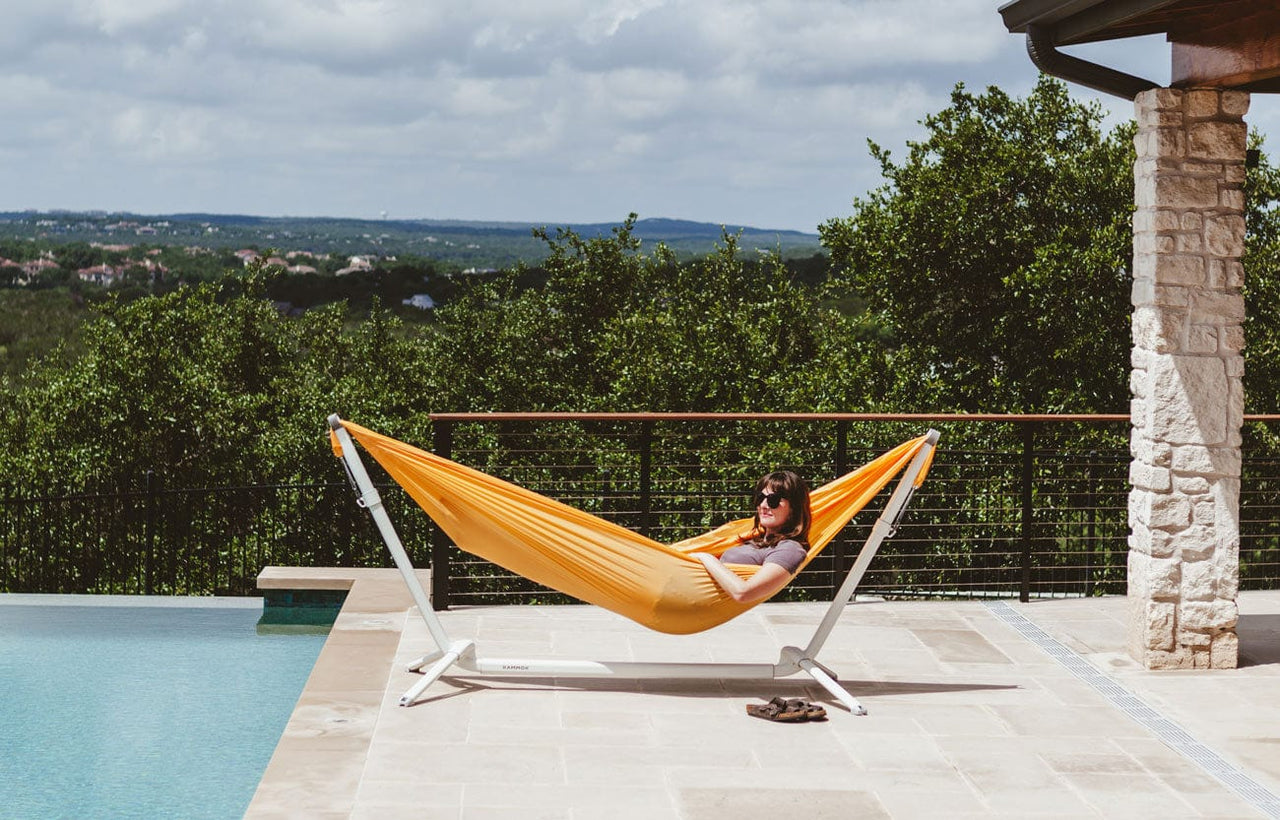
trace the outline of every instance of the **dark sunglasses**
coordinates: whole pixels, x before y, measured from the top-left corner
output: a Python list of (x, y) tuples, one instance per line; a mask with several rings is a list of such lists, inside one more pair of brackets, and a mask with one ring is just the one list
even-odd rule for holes
[(755, 497), (755, 506), (759, 506), (762, 501), (766, 503), (770, 509), (776, 509), (785, 497), (781, 492), (758, 492)]

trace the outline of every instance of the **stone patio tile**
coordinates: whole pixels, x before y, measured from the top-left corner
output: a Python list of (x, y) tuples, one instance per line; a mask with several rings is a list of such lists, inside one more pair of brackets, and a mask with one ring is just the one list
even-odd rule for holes
[(977, 735), (1006, 736), (1011, 734), (1008, 725), (994, 714), (986, 704), (957, 705), (914, 704), (910, 710), (911, 718), (919, 723), (923, 733), (936, 736)]
[(1030, 736), (1072, 736), (1111, 737), (1122, 736), (1139, 737), (1149, 734), (1147, 730), (1121, 713), (1105, 705), (1095, 709), (1085, 710), (1065, 707), (1046, 709), (1042, 707), (1015, 705), (1000, 705), (992, 707), (998, 717), (1007, 723), (1015, 734)]
[(1193, 816), (1199, 813), (1175, 792), (1154, 776), (1136, 776), (1130, 773), (1113, 774), (1093, 772), (1071, 772), (1063, 775), (1082, 798), (1104, 816), (1119, 816), (1129, 818), (1150, 818), (1164, 820), (1168, 818)]
[(868, 736), (844, 732), (840, 734), (840, 742), (848, 751), (851, 757), (859, 763), (861, 768), (873, 771), (951, 772), (953, 768), (933, 738), (922, 735), (899, 736), (893, 735)]
[(565, 773), (564, 756), (560, 748), (555, 746), (503, 745), (486, 746), (469, 744), (390, 741), (378, 740), (369, 750), (367, 772), (378, 779), (410, 781), (429, 777), (434, 783), (485, 783), (497, 778), (515, 788), (525, 784), (563, 783)]
[(367, 804), (362, 803), (350, 814), (350, 820), (458, 820), (462, 815), (462, 808), (456, 807)]
[(468, 808), (517, 809), (567, 811), (575, 818), (584, 817), (643, 816), (676, 816), (673, 792), (664, 786), (645, 788), (615, 783), (600, 785), (587, 784), (530, 786), (514, 789), (500, 785), (469, 785), (465, 787), (464, 800)]
[(776, 820), (781, 817), (802, 817), (812, 820), (848, 820), (853, 817), (871, 820), (890, 817), (873, 794), (859, 791), (827, 791), (809, 788), (764, 789), (712, 789), (687, 788), (680, 791), (681, 816), (686, 820), (723, 820), (728, 817), (737, 820)]
[(970, 627), (950, 629), (911, 629), (911, 633), (941, 662), (952, 664), (984, 664), (1011, 665), (1011, 660), (983, 636), (975, 632)]
[[(465, 785), (459, 784), (442, 784), (429, 782), (425, 776), (413, 779), (388, 780), (367, 776), (360, 783), (357, 802), (361, 805), (371, 805), (384, 807), (397, 806), (408, 806), (452, 809), (456, 812), (462, 808)], [(430, 774), (424, 770), (423, 775)]]
[(893, 818), (937, 818), (943, 806), (947, 817), (965, 813), (980, 815), (988, 811), (984, 802), (980, 799), (976, 790), (956, 771), (942, 772), (908, 771), (897, 770), (893, 771), (871, 771), (859, 774), (856, 780), (856, 787), (873, 793)]

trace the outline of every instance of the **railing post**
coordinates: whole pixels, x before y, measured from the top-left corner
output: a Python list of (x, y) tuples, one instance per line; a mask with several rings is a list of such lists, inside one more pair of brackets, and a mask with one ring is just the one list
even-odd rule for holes
[(653, 428), (653, 422), (646, 421), (641, 423), (640, 442), (640, 533), (646, 537), (652, 537), (652, 480), (651, 471)]
[(1092, 597), (1094, 588), (1093, 569), (1093, 561), (1096, 542), (1096, 524), (1098, 497), (1095, 480), (1095, 464), (1099, 457), (1098, 451), (1090, 451), (1089, 456), (1090, 461), (1086, 468), (1086, 486), (1087, 522), (1086, 537), (1084, 593), (1086, 597)]
[(1035, 423), (1022, 423), (1021, 430), (1023, 448), (1022, 459), (1022, 483), (1021, 538), (1022, 544), (1021, 567), (1020, 600), (1025, 603), (1029, 601), (1031, 580), (1034, 512), (1033, 501), (1034, 459), (1034, 445)]
[(145, 594), (150, 595), (154, 594), (154, 585), (153, 581), (154, 571), (155, 536), (157, 508), (160, 482), (153, 470), (146, 470), (144, 477), (146, 512), (145, 515), (145, 535), (146, 551), (144, 584)]
[[(842, 536), (836, 538), (833, 547), (830, 576), (830, 590), (833, 594), (838, 589), (847, 573), (845, 567), (847, 548), (847, 539)], [(848, 472), (848, 438), (850, 423), (844, 419), (836, 421), (835, 473), (837, 478)]]
[[(432, 608), (437, 611), (445, 610), (449, 607), (450, 573), (450, 540), (442, 528), (436, 525), (433, 530), (431, 557), (431, 596)], [(445, 420), (434, 420), (434, 453), (443, 458), (452, 458), (453, 421)]]

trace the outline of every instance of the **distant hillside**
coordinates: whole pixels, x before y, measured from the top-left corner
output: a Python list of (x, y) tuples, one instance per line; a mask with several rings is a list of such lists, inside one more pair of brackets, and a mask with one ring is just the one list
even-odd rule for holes
[[(622, 222), (580, 224), (492, 222), (453, 220), (370, 220), (335, 218), (267, 217), (244, 215), (193, 213), (154, 215), (119, 213), (54, 211), (50, 212), (0, 212), (0, 238), (44, 239), (59, 242), (87, 241), (108, 244), (187, 245), (214, 248), (270, 248), (321, 253), (394, 255), (407, 254), (455, 263), (463, 267), (500, 268), (520, 262), (536, 263), (546, 256), (546, 245), (532, 236), (532, 229), (567, 227), (585, 237), (607, 235)], [(817, 234), (658, 218), (638, 220), (634, 233), (647, 244), (664, 243), (683, 256), (701, 255), (712, 251), (725, 231), (740, 235), (740, 246), (749, 251), (780, 252), (787, 257), (807, 257), (821, 250)]]

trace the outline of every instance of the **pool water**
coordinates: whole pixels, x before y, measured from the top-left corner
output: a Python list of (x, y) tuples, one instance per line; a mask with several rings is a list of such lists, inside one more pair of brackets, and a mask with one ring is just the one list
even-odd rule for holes
[(258, 628), (262, 601), (251, 599), (216, 606), (195, 604), (198, 599), (143, 599), (153, 604), (63, 605), (12, 603), (13, 595), (0, 608), (0, 816), (16, 818), (242, 818), (324, 641), (324, 634), (283, 634)]

